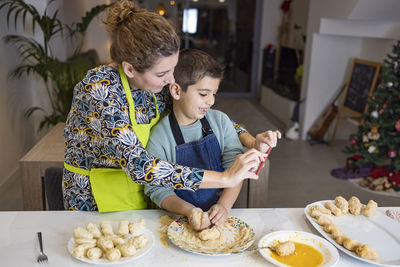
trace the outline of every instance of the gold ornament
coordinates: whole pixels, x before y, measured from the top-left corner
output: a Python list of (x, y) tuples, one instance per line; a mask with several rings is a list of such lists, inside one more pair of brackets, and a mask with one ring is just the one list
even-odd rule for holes
[(371, 140), (378, 140), (380, 138), (380, 134), (378, 132), (379, 126), (378, 126), (374, 125), (376, 126), (371, 126), (371, 130), (367, 135), (367, 137)]

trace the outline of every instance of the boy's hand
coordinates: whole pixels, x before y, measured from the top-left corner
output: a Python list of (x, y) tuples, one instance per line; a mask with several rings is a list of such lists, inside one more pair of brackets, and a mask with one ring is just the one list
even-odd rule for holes
[(276, 147), (277, 143), (277, 140), (281, 138), (281, 134), (278, 130), (274, 131), (269, 130), (261, 133), (257, 134), (255, 139), (254, 148), (263, 153), (265, 153), (269, 148), (270, 147)]
[(211, 223), (218, 226), (223, 224), (226, 220), (228, 217), (228, 209), (226, 209), (223, 205), (216, 203), (218, 204), (213, 205), (208, 212)]
[(192, 209), (189, 216), (188, 215), (189, 223), (195, 231), (196, 230), (202, 230), (209, 227), (211, 224), (209, 217), (207, 212), (203, 212), (203, 210), (197, 207)]

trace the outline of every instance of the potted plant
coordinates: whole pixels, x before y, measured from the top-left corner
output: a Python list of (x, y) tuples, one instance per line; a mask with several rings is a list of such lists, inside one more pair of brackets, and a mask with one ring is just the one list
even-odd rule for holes
[[(7, 24), (10, 28), (10, 21), (13, 21), (16, 29), (18, 22), (22, 20), (22, 25), (25, 32), (26, 25), (31, 25), (33, 34), (38, 27), (41, 31), (43, 36), (42, 42), (38, 42), (35, 38), (19, 35), (12, 34), (4, 36), (4, 42), (15, 45), (21, 58), (21, 62), (10, 74), (10, 78), (20, 78), (23, 74), (30, 75), (38, 75), (43, 81), (51, 107), (51, 111), (47, 111), (40, 107), (31, 107), (25, 112), (25, 117), (28, 118), (36, 112), (40, 111), (44, 114), (39, 126), (39, 131), (44, 127), (54, 125), (61, 121), (65, 121), (71, 105), (74, 86), (83, 78), (86, 72), (92, 65), (88, 55), (81, 52), (84, 37), (91, 20), (110, 5), (99, 5), (94, 7), (83, 16), (80, 22), (69, 25), (63, 24), (58, 17), (59, 9), (49, 14), (47, 6), (42, 15), (33, 5), (26, 3), (22, 0), (5, 0), (0, 3), (0, 10), (3, 8), (8, 8), (7, 17)], [(73, 41), (77, 44), (72, 56), (66, 60), (60, 60), (53, 52), (51, 41), (56, 37), (60, 37), (63, 39)], [(48, 2), (49, 6), (54, 0)]]

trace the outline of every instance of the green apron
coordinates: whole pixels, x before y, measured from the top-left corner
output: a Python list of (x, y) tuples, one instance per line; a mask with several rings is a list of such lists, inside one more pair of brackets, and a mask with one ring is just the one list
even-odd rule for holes
[[(96, 202), (99, 212), (106, 212), (127, 210), (144, 209), (148, 207), (149, 198), (144, 195), (144, 186), (136, 183), (128, 176), (122, 168), (92, 168), (91, 170), (87, 170), (72, 166), (64, 162), (64, 167), (68, 170), (72, 172), (84, 175), (89, 176), (90, 180), (92, 193)], [(119, 72), (124, 90), (129, 104), (129, 114), (131, 123), (136, 135), (144, 147), (146, 147), (150, 134), (151, 128), (159, 121), (160, 115), (157, 106), (156, 96), (153, 94), (156, 110), (156, 118), (153, 118), (149, 124), (137, 124), (135, 116), (135, 108), (129, 84), (126, 76), (121, 66), (119, 66)]]

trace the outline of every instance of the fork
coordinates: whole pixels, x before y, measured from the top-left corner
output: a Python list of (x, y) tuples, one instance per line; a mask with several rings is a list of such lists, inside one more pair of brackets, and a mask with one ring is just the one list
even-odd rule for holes
[(275, 247), (272, 247), (267, 246), (263, 247), (256, 247), (243, 250), (234, 252), (232, 253), (234, 254), (246, 252), (250, 252), (258, 250), (267, 249), (272, 250), (270, 251), (276, 252), (276, 251)]
[(40, 254), (37, 259), (37, 262), (40, 263), (47, 263), (48, 259), (48, 257), (44, 254), (43, 249), (42, 238), (42, 234), (41, 232), (37, 232), (39, 242), (40, 250)]

